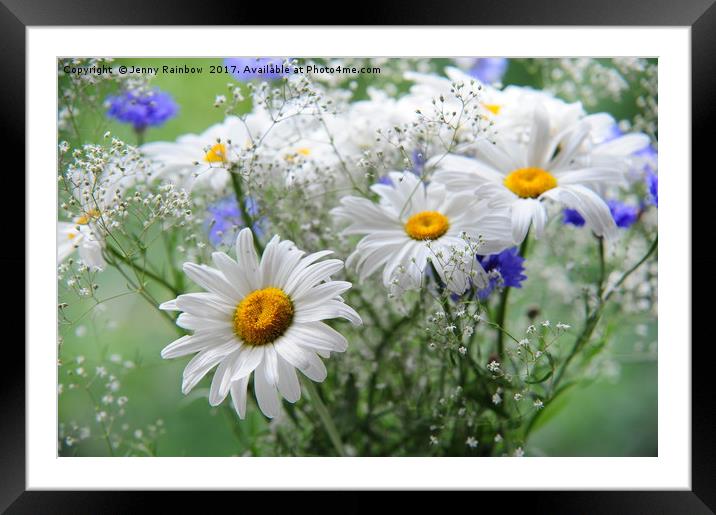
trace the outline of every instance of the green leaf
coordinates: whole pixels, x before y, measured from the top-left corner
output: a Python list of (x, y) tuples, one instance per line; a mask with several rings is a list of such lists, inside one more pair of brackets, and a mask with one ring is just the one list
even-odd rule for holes
[(545, 405), (535, 416), (529, 424), (525, 433), (525, 437), (532, 432), (537, 430), (542, 427), (559, 413), (568, 403), (568, 396), (562, 395), (572, 389), (572, 388), (579, 383), (576, 381), (572, 381), (559, 388), (552, 397)]
[(554, 369), (549, 369), (544, 376), (538, 379), (530, 380), (525, 380), (525, 383), (532, 384), (538, 384), (543, 382), (550, 378), (553, 375)]

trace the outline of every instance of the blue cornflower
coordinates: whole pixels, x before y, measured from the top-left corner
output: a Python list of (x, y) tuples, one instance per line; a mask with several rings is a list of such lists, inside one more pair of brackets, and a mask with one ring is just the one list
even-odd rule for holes
[[(638, 207), (623, 203), (616, 200), (608, 200), (607, 205), (609, 206), (610, 212), (617, 226), (623, 228), (628, 228), (636, 222), (639, 216), (639, 209)], [(585, 220), (578, 211), (571, 209), (563, 209), (563, 223), (581, 227), (585, 225)]]
[[(483, 300), (487, 298), (494, 289), (499, 286), (520, 288), (523, 281), (527, 279), (527, 276), (523, 274), (525, 258), (520, 255), (518, 247), (513, 247), (496, 254), (485, 256), (477, 256), (477, 259), (489, 275), (489, 282), (488, 286), (477, 293), (479, 299)], [(494, 273), (499, 271), (499, 277)]]
[(394, 184), (392, 180), (389, 175), (385, 175), (383, 176), (382, 176), (377, 179), (377, 183), (389, 186), (394, 186)]
[(585, 223), (585, 219), (581, 216), (577, 210), (568, 208), (563, 210), (563, 223), (573, 225), (578, 227), (582, 227)]
[(107, 98), (108, 111), (107, 115), (121, 122), (132, 124), (136, 132), (143, 132), (147, 127), (160, 125), (177, 114), (178, 106), (170, 95), (157, 89), (141, 91), (127, 91), (121, 94)]
[(658, 156), (658, 151), (652, 145), (648, 145), (640, 150), (634, 153), (635, 156), (646, 158), (656, 163)]
[(487, 84), (499, 83), (507, 70), (509, 62), (507, 58), (476, 58), (472, 67), (468, 70), (468, 74)]
[(637, 220), (639, 216), (639, 208), (635, 206), (623, 203), (616, 200), (609, 200), (607, 203), (616, 225), (622, 228), (627, 228), (633, 225)]
[[(217, 246), (223, 243), (229, 244), (236, 240), (236, 235), (240, 229), (246, 227), (246, 223), (243, 219), (237, 200), (234, 196), (229, 196), (219, 200), (212, 204), (207, 208), (209, 215), (205, 224), (208, 231), (209, 240), (212, 245)], [(258, 213), (258, 206), (255, 200), (248, 196), (245, 200), (246, 211), (253, 219)], [(260, 220), (255, 222), (251, 228), (259, 238), (263, 235), (262, 221)]]
[(646, 169), (646, 182), (653, 204), (658, 207), (658, 177), (649, 166)]
[[(603, 141), (606, 142), (611, 141), (615, 139), (624, 135), (623, 131), (620, 128), (618, 124), (614, 123), (609, 129)], [(642, 151), (637, 151), (640, 152)]]
[(254, 79), (274, 80), (285, 76), (288, 72), (284, 65), (285, 59), (276, 57), (266, 58), (246, 57), (224, 58), (224, 64), (229, 67), (230, 72), (238, 81), (248, 81)]

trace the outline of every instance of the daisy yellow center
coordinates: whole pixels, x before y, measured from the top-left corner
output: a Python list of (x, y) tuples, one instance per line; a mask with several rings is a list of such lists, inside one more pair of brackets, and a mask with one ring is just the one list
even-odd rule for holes
[(263, 289), (255, 290), (244, 298), (237, 306), (234, 316), (233, 324), (235, 333), (244, 342), (249, 345), (258, 346), (270, 343), (279, 338), (289, 328), (294, 316), (294, 309), (292, 301), (283, 290), (273, 287), (268, 287)]
[(498, 115), (500, 111), (502, 106), (497, 104), (489, 104), (483, 103), (482, 106), (493, 114)]
[(75, 223), (79, 225), (84, 225), (88, 224), (92, 220), (97, 218), (101, 215), (98, 209), (92, 208), (83, 214), (79, 217), (75, 219)]
[(434, 240), (444, 235), (447, 231), (449, 227), (449, 221), (446, 216), (436, 211), (424, 211), (411, 216), (405, 224), (405, 231), (412, 239), (419, 240)]
[(297, 156), (302, 156), (306, 157), (311, 154), (311, 150), (306, 147), (296, 148), (295, 152), (284, 155), (284, 159), (289, 163), (293, 163), (296, 159)]
[(205, 155), (205, 161), (210, 163), (223, 162), (227, 162), (227, 150), (225, 145), (221, 143), (217, 143), (208, 150)]
[(534, 167), (527, 167), (514, 170), (504, 179), (504, 184), (507, 188), (520, 197), (525, 198), (535, 198), (547, 191), (557, 186), (557, 181), (555, 177), (547, 171), (543, 169)]

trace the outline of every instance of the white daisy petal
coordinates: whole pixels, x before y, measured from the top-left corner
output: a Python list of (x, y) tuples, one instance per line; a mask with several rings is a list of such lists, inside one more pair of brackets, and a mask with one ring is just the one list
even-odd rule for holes
[(239, 233), (236, 244), (237, 263), (243, 268), (245, 274), (244, 278), (248, 283), (251, 290), (259, 289), (261, 283), (261, 279), (259, 273), (259, 263), (258, 258), (254, 244), (253, 234), (249, 228), (244, 228)]
[(355, 325), (362, 325), (362, 320), (355, 310), (343, 302), (333, 300), (327, 301), (319, 305), (315, 305), (311, 307), (301, 309), (295, 316), (295, 321), (299, 323), (317, 321), (334, 318), (343, 318), (349, 321)]
[(279, 378), (278, 361), (278, 356), (273, 345), (270, 344), (265, 346), (263, 365), (268, 383), (274, 386), (277, 386)]
[(265, 351), (263, 346), (242, 345), (238, 361), (233, 373), (231, 380), (234, 381), (250, 375), (259, 365), (263, 360)]
[(212, 259), (215, 265), (232, 285), (233, 285), (240, 297), (243, 297), (249, 294), (253, 289), (250, 282), (246, 277), (247, 275), (239, 264), (223, 252), (214, 252), (212, 255)]
[(309, 368), (300, 371), (310, 379), (316, 382), (322, 382), (326, 379), (327, 375), (327, 370), (324, 363), (316, 353), (310, 352), (310, 359)]
[(328, 279), (332, 275), (343, 268), (343, 262), (337, 259), (332, 259), (311, 265), (304, 270), (298, 273), (285, 289), (286, 293), (294, 297), (298, 298), (312, 287), (321, 281)]
[(533, 122), (530, 134), (530, 140), (527, 152), (527, 165), (540, 168), (545, 168), (550, 156), (545, 154), (548, 150), (550, 141), (550, 129), (548, 113), (542, 103), (538, 103), (535, 107), (534, 111)]
[(266, 246), (259, 266), (260, 270), (262, 285), (270, 285), (275, 284), (274, 276), (278, 275), (278, 266), (281, 263), (276, 263), (276, 255), (279, 251), (278, 246), (279, 239), (278, 236), (274, 236)]
[(270, 383), (267, 374), (265, 363), (254, 371), (254, 388), (257, 401), (259, 407), (266, 417), (273, 418), (279, 415), (281, 410), (281, 406), (275, 385)]
[(279, 355), (289, 363), (311, 379), (315, 381), (322, 382), (325, 378), (327, 374), (325, 366), (321, 360), (313, 350), (306, 348), (301, 344), (300, 335), (293, 330), (298, 326), (294, 326), (280, 339), (273, 345)]
[(314, 304), (319, 304), (326, 299), (331, 299), (341, 294), (351, 288), (352, 284), (346, 281), (330, 281), (302, 291), (300, 294), (294, 294), (293, 299), (297, 307), (309, 307)]
[(558, 171), (564, 169), (570, 165), (579, 149), (589, 134), (589, 128), (588, 124), (582, 123), (566, 135), (566, 141), (558, 137), (553, 140), (549, 149), (549, 156), (561, 146), (560, 150), (548, 164), (544, 168), (549, 168), (550, 171)]
[(308, 351), (301, 347), (298, 343), (300, 340), (300, 335), (293, 335), (297, 325), (294, 325), (279, 339), (273, 344), (276, 351), (280, 356), (297, 369), (304, 370), (310, 366), (311, 359)]
[(228, 320), (211, 319), (206, 317), (196, 316), (189, 313), (182, 313), (177, 317), (176, 324), (180, 327), (187, 330), (198, 330), (219, 331), (227, 327), (228, 323)]
[(235, 410), (241, 419), (245, 419), (248, 380), (249, 382), (249, 377), (248, 375), (240, 379), (231, 383), (230, 390), (233, 405)]
[(241, 297), (236, 288), (230, 284), (222, 273), (217, 270), (205, 265), (199, 265), (192, 263), (185, 263), (183, 267), (184, 272), (197, 284), (203, 288), (222, 297), (228, 303), (236, 303)]
[(478, 185), (485, 183), (501, 183), (504, 179), (504, 174), (489, 165), (478, 160), (451, 154), (444, 156), (439, 156), (428, 161), (425, 166), (429, 169), (434, 167), (436, 171), (432, 176), (432, 180), (446, 185), (451, 191), (460, 192), (468, 191), (473, 189)]
[(288, 279), (293, 273), (296, 266), (305, 253), (298, 250), (292, 242), (288, 240), (281, 241), (280, 247), (282, 254), (281, 264), (277, 273), (274, 279), (274, 284), (278, 287), (285, 289), (286, 283)]
[(223, 344), (233, 337), (233, 335), (228, 335), (223, 331), (214, 331), (212, 332), (204, 332), (183, 336), (165, 347), (161, 352), (161, 358), (168, 359), (178, 357), (200, 351), (212, 346)]
[(577, 185), (570, 185), (553, 189), (543, 194), (546, 197), (560, 202), (569, 208), (577, 210), (594, 232), (599, 236), (603, 236), (608, 239), (614, 238), (617, 233), (617, 228), (608, 206), (595, 192), (585, 186)]
[(337, 331), (322, 322), (311, 322), (307, 323), (301, 323), (292, 328), (292, 333), (301, 343), (299, 344), (317, 351), (321, 350), (332, 352), (344, 352), (348, 346), (347, 340)]
[(223, 402), (229, 392), (231, 381), (231, 373), (240, 353), (240, 349), (236, 349), (230, 354), (222, 359), (214, 374), (209, 393), (209, 402), (211, 406), (217, 406)]
[(563, 186), (567, 185), (576, 184), (588, 185), (591, 184), (596, 186), (601, 185), (616, 184), (624, 181), (624, 174), (622, 170), (614, 168), (600, 167), (589, 168), (572, 170), (555, 174), (558, 180), (559, 185)]
[(160, 304), (159, 309), (163, 310), (172, 311), (178, 311), (179, 309), (176, 305), (176, 299), (172, 299), (172, 300), (164, 302), (165, 303)]
[(198, 353), (186, 366), (183, 373), (182, 392), (185, 394), (189, 393), (203, 377), (225, 357), (235, 350), (235, 342), (228, 342), (221, 345), (209, 348)]
[[(539, 200), (535, 199), (519, 199), (512, 204), (512, 237), (516, 243), (521, 243), (525, 238), (537, 211), (541, 211), (543, 209)], [(545, 225), (543, 223), (541, 227)]]
[(179, 310), (198, 316), (214, 320), (230, 320), (236, 307), (223, 301), (222, 298), (212, 293), (201, 293), (195, 293), (180, 295), (176, 300), (176, 305)]
[(601, 144), (593, 151), (597, 154), (624, 157), (629, 156), (649, 146), (651, 142), (650, 138), (646, 135), (642, 133), (634, 133), (622, 136)]
[(518, 156), (512, 156), (506, 152), (500, 147), (485, 139), (476, 142), (475, 146), (477, 150), (478, 155), (489, 163), (495, 169), (507, 173), (511, 171), (522, 167), (523, 163), (520, 162), (519, 157), (516, 159), (514, 158)]
[(278, 388), (279, 392), (288, 402), (295, 403), (301, 398), (301, 388), (295, 368), (280, 356), (277, 356), (278, 370)]
[(308, 267), (320, 259), (334, 252), (327, 250), (310, 254), (300, 259), (298, 263), (296, 264), (292, 273), (285, 283), (284, 291), (288, 292), (297, 286), (300, 282), (302, 276), (301, 275), (306, 269)]

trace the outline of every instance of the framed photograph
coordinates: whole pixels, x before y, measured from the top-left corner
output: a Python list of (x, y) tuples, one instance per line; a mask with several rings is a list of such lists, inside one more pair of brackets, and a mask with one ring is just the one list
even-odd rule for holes
[(16, 157), (26, 156), (26, 261), (8, 248), (7, 267), (26, 267), (26, 348), (12, 350), (26, 366), (4, 376), (1, 507), (15, 513), (134, 510), (147, 490), (529, 490), (549, 513), (651, 511), (710, 514), (716, 505), (705, 351), (691, 344), (691, 167), (710, 120), (716, 10), (707, 2), (691, 2), (688, 9), (623, 2), (594, 9), (574, 2), (538, 15), (535, 5), (504, 6), (429, 19), (417, 9), (400, 20), (412, 26), (211, 26), (195, 8), (144, 6), (142, 19), (118, 7), (60, 1), (51, 8), (7, 2), (0, 12), (7, 43), (0, 53), (9, 78), (4, 110), (12, 128), (6, 139)]

